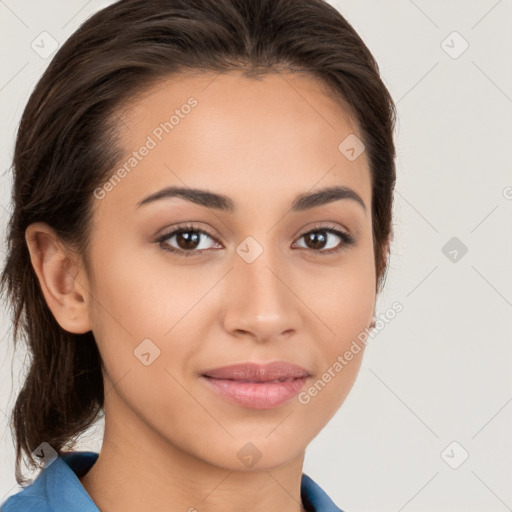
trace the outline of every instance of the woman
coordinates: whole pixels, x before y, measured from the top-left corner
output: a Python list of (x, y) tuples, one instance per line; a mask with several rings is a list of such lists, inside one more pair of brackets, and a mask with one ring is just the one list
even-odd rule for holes
[[(15, 337), (23, 330), (33, 359), (15, 406), (11, 422), (17, 450), (16, 480), (26, 483), (19, 467), (22, 458), (43, 469), (38, 478), (4, 503), (1, 511), (229, 510), (340, 511), (318, 484), (302, 472), (305, 449), (338, 410), (355, 382), (365, 348), (354, 343), (374, 322), (376, 297), (384, 282), (392, 235), (392, 203), (395, 178), (393, 131), (396, 111), (371, 54), (349, 23), (324, 0), (156, 0), (121, 0), (90, 17), (59, 50), (32, 93), (22, 117), (14, 154), (14, 209), (9, 228), (7, 257), (1, 280), (13, 305)], [(76, 437), (104, 415), (105, 429), (101, 453), (72, 451)]]

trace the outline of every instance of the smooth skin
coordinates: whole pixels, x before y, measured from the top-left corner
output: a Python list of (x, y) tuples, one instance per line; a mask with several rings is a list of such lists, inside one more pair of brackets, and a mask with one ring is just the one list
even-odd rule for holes
[[(249, 361), (261, 363), (284, 360), (306, 368), (312, 374), (304, 389), (314, 384), (370, 324), (377, 297), (371, 211), (371, 179), (366, 153), (350, 162), (337, 147), (351, 133), (361, 136), (355, 123), (317, 80), (304, 73), (271, 73), (254, 80), (234, 71), (222, 74), (208, 72), (170, 77), (147, 91), (119, 113), (120, 140), (128, 158), (159, 125), (193, 96), (198, 103), (104, 198), (95, 200), (90, 256), (91, 274), (85, 272), (80, 256), (68, 250), (46, 223), (31, 224), (25, 233), (31, 259), (49, 307), (62, 328), (73, 333), (93, 332), (105, 367), (105, 432), (99, 460), (80, 481), (102, 512), (161, 511), (179, 510), (301, 512), (300, 484), (306, 447), (339, 409), (355, 381), (364, 353), (363, 349), (306, 405), (295, 398), (274, 409), (252, 409), (229, 403), (210, 390), (199, 377), (206, 369)], [(137, 207), (138, 201), (169, 185), (204, 189), (231, 197), (235, 212), (220, 211), (179, 198), (167, 198)], [(340, 184), (351, 188), (364, 200), (366, 210), (354, 200), (341, 199), (300, 212), (288, 211), (297, 195)], [(324, 243), (313, 243), (303, 234), (325, 225), (350, 233), (356, 242), (329, 256), (321, 252), (345, 244), (339, 236), (329, 233)], [(155, 238), (190, 223), (209, 234), (200, 235), (195, 250), (176, 234), (159, 244)], [(160, 356), (146, 367), (133, 352), (148, 337), (160, 349)], [(247, 263), (235, 250), (249, 236), (264, 250), (252, 263)], [(250, 441), (262, 457), (250, 468), (236, 454)], [(165, 251), (166, 245), (190, 254), (185, 256)]]

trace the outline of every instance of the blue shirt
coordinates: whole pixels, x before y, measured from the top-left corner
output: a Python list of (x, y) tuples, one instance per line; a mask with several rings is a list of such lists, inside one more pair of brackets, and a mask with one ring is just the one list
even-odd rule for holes
[[(74, 452), (61, 455), (45, 468), (41, 472), (34, 481), (16, 494), (9, 497), (0, 507), (0, 512), (99, 512), (99, 510), (79, 480), (92, 466), (98, 457), (99, 453), (83, 451), (85, 452)], [(327, 495), (310, 477), (303, 473), (301, 481), (301, 496), (305, 509), (316, 512), (342, 512)]]

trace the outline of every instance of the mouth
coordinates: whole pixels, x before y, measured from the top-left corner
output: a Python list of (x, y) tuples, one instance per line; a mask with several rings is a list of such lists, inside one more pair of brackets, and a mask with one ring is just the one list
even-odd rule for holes
[(265, 364), (261, 364), (250, 362), (240, 363), (208, 370), (203, 373), (203, 376), (218, 379), (257, 382), (283, 381), (287, 379), (301, 378), (309, 376), (309, 372), (305, 369), (297, 365), (283, 361), (278, 361)]
[(229, 402), (243, 407), (261, 409), (275, 408), (287, 402), (296, 395), (303, 387), (310, 375), (308, 371), (301, 367), (284, 361), (279, 361), (263, 365), (249, 362), (212, 369), (201, 374), (201, 378), (212, 391)]
[(283, 377), (278, 379), (270, 380), (247, 379), (230, 378), (222, 379), (214, 377), (207, 375), (203, 375), (203, 377), (211, 379), (231, 381), (242, 383), (271, 383), (290, 382), (300, 377)]

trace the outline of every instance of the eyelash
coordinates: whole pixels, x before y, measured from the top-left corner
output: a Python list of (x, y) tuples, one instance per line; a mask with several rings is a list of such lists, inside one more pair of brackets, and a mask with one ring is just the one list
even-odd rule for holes
[[(191, 232), (200, 233), (206, 235), (217, 242), (215, 238), (207, 232), (192, 225), (187, 225), (178, 228), (163, 235), (156, 239), (154, 243), (158, 243), (163, 250), (169, 252), (174, 253), (180, 256), (190, 257), (191, 256), (201, 255), (210, 249), (196, 250), (185, 251), (167, 246), (162, 242), (176, 235), (185, 232)], [(312, 233), (325, 232), (335, 235), (342, 239), (343, 243), (334, 249), (324, 250), (318, 250), (310, 249), (310, 250), (319, 254), (326, 255), (335, 254), (347, 249), (347, 248), (355, 243), (355, 239), (349, 234), (329, 226), (319, 226), (302, 234), (299, 239), (304, 237)]]

